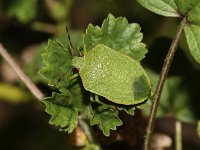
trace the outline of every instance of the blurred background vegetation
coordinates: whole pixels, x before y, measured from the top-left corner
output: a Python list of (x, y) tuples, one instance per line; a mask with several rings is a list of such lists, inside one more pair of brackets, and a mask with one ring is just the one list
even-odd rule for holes
[[(141, 25), (144, 36), (143, 42), (145, 42), (149, 51), (142, 63), (147, 70), (152, 82), (152, 86), (155, 87), (164, 59), (180, 20), (173, 18), (165, 18), (152, 13), (139, 5), (136, 1), (132, 0), (36, 0), (0, 0), (0, 41), (4, 46), (14, 57), (16, 61), (41, 90), (47, 95), (51, 95), (51, 89), (46, 85), (46, 81), (39, 76), (38, 72), (42, 65), (41, 51), (43, 50), (46, 43), (49, 38), (67, 40), (66, 26), (69, 28), (71, 36), (76, 40), (80, 34), (84, 32), (88, 24), (101, 25), (103, 19), (107, 17), (108, 13), (112, 13), (115, 17), (122, 16), (126, 17), (130, 23), (135, 22)], [(0, 150), (9, 150), (13, 149), (18, 150), (32, 149), (43, 150), (50, 150), (57, 149), (61, 150), (76, 149), (82, 143), (76, 139), (84, 139), (78, 129), (70, 136), (65, 133), (59, 131), (48, 124), (49, 117), (44, 111), (44, 106), (33, 97), (6, 62), (0, 56)], [(159, 109), (155, 132), (160, 132), (168, 135), (174, 140), (174, 123), (175, 119), (183, 120), (183, 135), (184, 147), (188, 150), (200, 149), (200, 142), (196, 133), (196, 120), (200, 119), (200, 88), (197, 86), (200, 85), (200, 66), (191, 58), (190, 54), (186, 52), (187, 46), (186, 46), (184, 36), (175, 57), (163, 93)], [(108, 150), (125, 148), (128, 149), (140, 149), (143, 141), (144, 128), (150, 110), (146, 109), (141, 112), (139, 111), (134, 118), (129, 116), (124, 117), (124, 114), (121, 114), (126, 122), (117, 132), (113, 132), (109, 138), (103, 137), (96, 128), (97, 136), (104, 149)], [(120, 134), (121, 139), (117, 138)]]

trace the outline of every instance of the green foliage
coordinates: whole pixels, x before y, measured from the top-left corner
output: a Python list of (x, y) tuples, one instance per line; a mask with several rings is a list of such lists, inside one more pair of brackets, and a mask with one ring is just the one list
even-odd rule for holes
[(46, 106), (46, 112), (51, 115), (52, 115), (50, 120), (49, 123), (54, 125), (59, 126), (61, 131), (68, 131), (68, 133), (71, 133), (76, 127), (78, 123), (78, 111), (76, 107), (73, 107), (73, 101), (71, 100), (69, 95), (65, 94), (60, 94), (54, 93), (53, 92), (52, 97), (46, 98), (47, 99), (43, 100), (43, 104), (44, 102)]
[[(47, 47), (46, 46), (45, 51), (42, 55), (44, 61), (45, 67), (44, 67), (40, 70), (40, 74), (41, 74), (48, 80), (48, 84), (51, 86), (55, 86), (61, 90), (59, 91), (66, 91), (67, 85), (68, 87), (70, 83), (68, 79), (73, 73), (72, 72), (71, 59), (72, 57), (70, 53), (60, 42), (56, 41), (49, 40)], [(62, 79), (61, 83), (60, 80), (60, 79)]]
[(138, 0), (136, 1), (142, 5), (142, 6), (155, 13), (163, 16), (174, 17), (180, 17), (179, 13), (176, 11), (178, 10), (176, 5), (174, 1), (175, 0)]
[[(191, 3), (191, 1), (187, 3), (190, 3), (187, 5), (187, 4), (184, 6), (191, 6), (190, 10), (186, 13), (189, 13), (187, 14), (187, 18), (189, 22), (195, 25), (198, 25), (199, 27), (200, 23), (200, 16), (199, 18), (200, 12), (200, 1), (195, 0), (195, 1), (193, 0)], [(196, 4), (195, 2), (196, 1)], [(191, 5), (192, 4), (194, 5)]]
[(84, 88), (89, 91), (98, 95), (102, 96), (115, 103), (119, 104), (130, 105), (137, 104), (142, 102), (148, 98), (150, 93), (150, 82), (145, 72), (139, 63), (133, 59), (114, 50), (102, 44), (98, 44), (90, 51), (85, 54), (84, 57), (75, 57), (72, 62), (75, 67), (79, 69), (79, 73), (83, 83)]
[[(78, 116), (83, 119), (90, 120), (91, 125), (98, 125), (105, 135), (109, 135), (111, 130), (116, 130), (116, 127), (122, 125), (122, 121), (118, 118), (118, 112), (122, 110), (133, 116), (135, 108), (134, 106), (119, 105), (115, 103), (110, 104), (109, 101), (97, 102), (99, 101), (91, 101), (91, 98), (88, 93), (82, 85), (86, 80), (81, 80), (80, 78), (76, 78), (78, 70), (75, 70), (72, 65), (72, 60), (78, 59), (78, 57), (73, 59), (69, 49), (69, 43), (66, 42), (66, 36), (56, 41), (49, 40), (49, 41), (42, 54), (44, 63), (44, 67), (40, 70), (40, 74), (47, 79), (49, 85), (58, 88), (61, 93), (53, 93), (51, 97), (46, 98), (43, 102), (45, 103), (47, 113), (51, 115), (50, 123), (57, 126), (62, 130), (70, 133), (77, 126), (78, 120)], [(95, 65), (93, 71), (102, 71), (106, 74), (106, 72), (114, 74), (115, 73), (122, 74), (124, 80), (115, 78), (115, 83), (110, 83), (111, 87), (108, 87), (108, 92), (112, 93), (112, 95), (125, 95), (127, 91), (133, 95), (129, 95), (133, 102), (126, 102), (126, 98), (119, 104), (137, 104), (148, 98), (150, 91), (149, 79), (138, 61), (142, 59), (147, 51), (145, 47), (145, 44), (141, 43), (142, 37), (142, 33), (140, 33), (140, 28), (138, 24), (129, 24), (125, 18), (120, 17), (115, 19), (112, 15), (109, 15), (107, 19), (103, 22), (102, 29), (96, 27), (89, 25), (83, 40), (81, 34), (78, 34), (72, 38), (73, 47), (82, 50), (81, 45), (84, 45), (83, 49), (86, 53), (84, 57), (86, 58), (88, 54), (93, 55), (88, 60)], [(102, 58), (108, 58), (109, 62), (106, 62), (112, 64), (111, 68), (105, 70), (101, 70), (100, 65), (106, 60)], [(123, 85), (123, 91), (121, 90), (117, 92), (113, 91), (117, 83), (118, 88)], [(122, 59), (122, 62), (126, 62), (125, 66), (121, 64), (120, 68), (116, 69), (120, 64), (116, 59)], [(102, 89), (101, 84), (97, 82), (98, 85), (94, 88), (98, 91)], [(82, 61), (79, 67), (75, 65), (77, 67), (82, 78), (80, 66), (84, 65)], [(95, 60), (97, 54), (101, 53), (101, 59)], [(91, 92), (104, 96), (110, 100), (110, 98), (95, 92), (96, 91), (88, 90)], [(123, 52), (132, 56), (133, 58), (120, 53)], [(98, 33), (95, 29), (99, 29), (101, 34), (95, 35)], [(132, 89), (137, 90), (134, 94), (132, 93)], [(115, 55), (109, 55), (111, 50)], [(106, 46), (106, 41), (110, 41)], [(136, 61), (132, 58), (138, 59)], [(80, 60), (83, 59), (79, 57)], [(131, 66), (129, 67), (129, 62)]]
[(7, 15), (13, 16), (18, 18), (20, 22), (26, 23), (32, 20), (36, 17), (37, 7), (37, 0), (13, 0), (9, 1), (8, 7), (6, 11), (9, 14)]
[(109, 136), (110, 134), (110, 130), (113, 129), (111, 130), (116, 130), (116, 126), (121, 126), (123, 124), (119, 117), (118, 116), (118, 111), (113, 109), (112, 108), (108, 106), (102, 106), (104, 105), (100, 106), (94, 110), (92, 112), (92, 117), (90, 121), (91, 126), (92, 125), (94, 125), (98, 124), (100, 128), (103, 132), (104, 135)]
[(109, 14), (102, 24), (101, 28), (98, 26), (94, 26), (90, 24), (87, 29), (84, 38), (85, 49), (88, 51), (98, 44), (103, 44), (117, 51), (123, 52), (127, 55), (128, 55), (137, 60), (140, 60), (144, 58), (146, 53), (147, 53), (147, 49), (145, 48), (145, 44), (141, 42), (143, 35), (140, 31), (141, 29), (139, 25), (140, 24), (134, 23), (129, 24), (126, 18), (120, 17), (116, 18), (110, 14)]
[(194, 59), (199, 63), (200, 63), (200, 39), (199, 41), (200, 37), (200, 26), (192, 25), (186, 25), (184, 29), (186, 38), (188, 45), (190, 51)]
[(195, 60), (199, 63), (200, 63), (200, 51), (199, 42), (198, 42), (200, 38), (199, 37), (200, 29), (199, 24), (200, 26), (200, 1), (198, 0), (192, 0), (194, 1), (188, 0), (142, 0), (137, 0), (141, 5), (153, 12), (164, 16), (175, 17), (186, 17), (187, 21), (187, 24), (184, 29), (185, 30), (185, 34), (190, 51)]
[(189, 0), (175, 0), (174, 2), (176, 3), (177, 7), (178, 9), (179, 7), (179, 13), (184, 16), (189, 12), (195, 7), (196, 7), (197, 3), (198, 5), (199, 0), (191, 0), (193, 1)]

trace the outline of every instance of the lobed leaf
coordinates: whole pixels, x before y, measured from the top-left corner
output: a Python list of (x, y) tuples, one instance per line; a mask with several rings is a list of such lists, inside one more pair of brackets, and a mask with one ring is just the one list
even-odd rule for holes
[(49, 97), (44, 100), (43, 99), (43, 103), (45, 103), (46, 107), (45, 111), (49, 114), (51, 115), (51, 119), (50, 119), (49, 123), (56, 126), (60, 126), (59, 127), (61, 131), (66, 131), (69, 133), (71, 133), (76, 127), (78, 123), (78, 111), (77, 109), (72, 107), (73, 106), (69, 103), (72, 103), (68, 100), (70, 99), (69, 95), (64, 94), (60, 94), (54, 93), (53, 92), (52, 97)]
[(174, 1), (175, 0), (137, 0), (138, 3), (147, 9), (155, 13), (163, 16), (172, 17), (180, 17), (179, 13), (176, 11), (178, 10), (176, 5)]
[(45, 66), (41, 69), (39, 73), (45, 77), (48, 81), (48, 84), (51, 86), (55, 86), (61, 90), (59, 91), (63, 91), (63, 92), (67, 90), (67, 86), (69, 86), (70, 82), (68, 79), (73, 73), (72, 74), (72, 70), (71, 61), (72, 57), (70, 53), (60, 42), (56, 41), (49, 40), (44, 52), (42, 54), (43, 59)]
[(185, 26), (184, 29), (185, 34), (188, 46), (191, 53), (191, 54), (195, 60), (199, 63), (200, 63), (200, 26), (193, 25), (189, 25), (189, 24)]
[(140, 31), (141, 29), (139, 25), (140, 24), (134, 23), (129, 24), (126, 18), (121, 17), (115, 18), (113, 15), (109, 14), (107, 18), (108, 19), (105, 19), (101, 27), (97, 26), (94, 26), (90, 24), (87, 28), (86, 33), (84, 37), (84, 42), (86, 50), (90, 50), (96, 46), (98, 44), (103, 44), (115, 50), (120, 51), (132, 57), (137, 60), (140, 60), (144, 58), (146, 53), (147, 53), (147, 49), (145, 48), (145, 44), (141, 42), (143, 37), (143, 35)]
[(118, 111), (111, 108), (111, 107), (104, 105), (103, 105), (93, 110), (92, 111), (92, 116), (90, 120), (90, 124), (93, 125), (94, 125), (98, 124), (100, 128), (103, 132), (103, 133), (105, 136), (109, 136), (110, 134), (110, 130), (116, 130), (117, 125), (118, 126), (121, 126), (123, 124), (119, 117), (118, 116)]

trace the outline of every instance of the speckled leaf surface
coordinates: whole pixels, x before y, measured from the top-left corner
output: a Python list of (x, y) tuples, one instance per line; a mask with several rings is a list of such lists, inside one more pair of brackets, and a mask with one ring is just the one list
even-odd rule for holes
[(72, 63), (75, 67), (79, 69), (79, 72), (85, 89), (91, 92), (104, 97), (109, 100), (115, 103), (120, 104), (128, 105), (137, 104), (142, 102), (149, 97), (150, 89), (150, 85), (149, 80), (145, 72), (140, 64), (129, 56), (122, 54), (104, 45), (100, 44), (96, 46), (83, 57), (78, 57), (74, 58)]
[(126, 18), (120, 17), (116, 18), (110, 14), (109, 14), (107, 18), (108, 19), (105, 19), (101, 27), (97, 26), (89, 25), (86, 31), (86, 33), (84, 37), (84, 41), (85, 47), (87, 51), (92, 49), (92, 48), (98, 44), (103, 44), (117, 51), (121, 51), (121, 52), (126, 54), (137, 60), (140, 60), (144, 58), (146, 53), (147, 53), (147, 49), (145, 48), (145, 44), (141, 42), (143, 37), (143, 35), (140, 31), (141, 29), (138, 23), (131, 23), (129, 24)]

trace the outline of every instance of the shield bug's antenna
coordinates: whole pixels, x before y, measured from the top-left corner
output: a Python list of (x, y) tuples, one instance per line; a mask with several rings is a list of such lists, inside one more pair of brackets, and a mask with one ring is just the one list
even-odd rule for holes
[(66, 30), (68, 38), (70, 51), (71, 51), (72, 56), (75, 56), (75, 51), (72, 44), (69, 32), (68, 27), (66, 25)]

